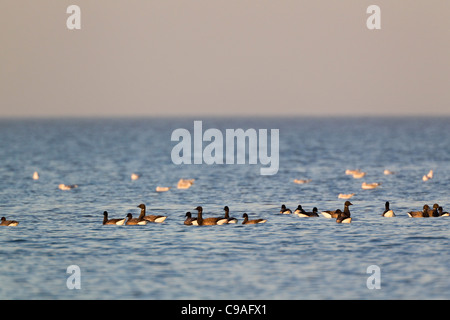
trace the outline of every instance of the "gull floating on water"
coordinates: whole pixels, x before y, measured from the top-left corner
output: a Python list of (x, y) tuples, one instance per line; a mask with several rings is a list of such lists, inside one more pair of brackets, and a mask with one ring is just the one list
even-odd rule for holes
[(342, 194), (342, 193), (338, 195), (338, 198), (341, 199), (348, 199), (352, 198), (355, 194), (356, 193), (346, 194)]
[(177, 188), (180, 189), (186, 189), (190, 188), (193, 184), (195, 180), (196, 179), (181, 179), (178, 181)]
[(163, 187), (157, 186), (156, 188), (156, 192), (165, 192), (170, 190), (170, 187)]
[(361, 189), (374, 189), (381, 185), (381, 183), (369, 183), (363, 182), (361, 187), (363, 188)]
[(352, 178), (358, 179), (364, 177), (366, 174), (366, 172), (363, 172), (359, 169), (353, 170), (347, 169), (345, 172), (346, 175), (351, 175), (354, 177)]
[(427, 174), (422, 177), (422, 180), (425, 181), (429, 180), (433, 178), (433, 170), (430, 170)]
[(74, 184), (76, 185), (71, 185), (59, 184), (58, 188), (61, 190), (70, 190), (78, 187), (78, 185)]
[(138, 180), (140, 177), (140, 175), (133, 173), (131, 175), (131, 180)]
[(299, 184), (304, 184), (308, 183), (312, 181), (312, 179), (294, 179), (294, 183)]
[(357, 172), (359, 173), (354, 173), (353, 176), (353, 178), (358, 179), (359, 179), (365, 176), (366, 174), (366, 172)]

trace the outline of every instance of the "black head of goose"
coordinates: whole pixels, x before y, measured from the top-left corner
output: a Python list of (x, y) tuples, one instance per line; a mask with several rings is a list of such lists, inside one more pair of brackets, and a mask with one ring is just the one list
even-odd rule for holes
[(145, 225), (149, 222), (147, 220), (143, 220), (138, 218), (133, 218), (131, 213), (128, 213), (127, 216), (128, 219), (125, 224), (128, 225)]
[(353, 205), (350, 201), (346, 201), (344, 204), (344, 213), (350, 217), (350, 213), (349, 206), (352, 205)]
[(294, 212), (294, 214), (300, 214), (305, 212), (301, 205), (298, 205), (298, 206)]
[(441, 206), (438, 208), (438, 212), (439, 216), (449, 216), (449, 212), (443, 212), (443, 208)]
[(137, 207), (141, 209), (140, 216), (139, 214), (139, 219), (144, 220), (148, 220), (146, 221), (160, 223), (164, 222), (167, 217), (168, 216), (158, 215), (146, 215), (146, 208), (145, 204), (141, 204), (138, 206)]
[(298, 206), (294, 213), (298, 216), (301, 217), (318, 217), (318, 211), (317, 207), (314, 207), (312, 212), (307, 212), (303, 209), (301, 205), (298, 205)]
[(311, 217), (319, 217), (318, 213), (318, 209), (317, 207), (313, 207), (312, 212), (307, 212), (307, 214)]
[(14, 220), (6, 220), (6, 218), (5, 217), (1, 217), (1, 221), (0, 225), (3, 226), (16, 226), (20, 223)]
[(244, 220), (242, 224), (255, 224), (264, 223), (268, 220), (264, 219), (257, 219), (249, 220), (248, 217), (247, 213), (244, 213), (242, 217), (244, 218)]
[(338, 209), (336, 212), (338, 215), (338, 217), (336, 219), (336, 223), (351, 223), (352, 219), (349, 214), (345, 213), (345, 210), (343, 213), (342, 211)]
[(197, 218), (193, 218), (191, 214), (191, 212), (187, 212), (185, 216), (186, 218), (186, 220), (184, 222), (185, 225), (193, 225), (193, 222), (197, 220)]
[(428, 210), (428, 216), (431, 217), (439, 217), (439, 215), (438, 211), (439, 205), (435, 203), (432, 210)]
[(104, 216), (103, 221), (103, 225), (123, 225), (125, 223), (126, 219), (127, 218), (119, 219), (108, 219), (108, 212), (106, 211), (105, 210), (103, 214)]
[(280, 213), (283, 214), (291, 214), (292, 212), (290, 209), (286, 208), (287, 207), (283, 204), (281, 207)]
[(194, 209), (198, 211), (198, 215), (196, 221), (196, 225), (202, 226), (203, 225), (218, 225), (227, 223), (227, 219), (222, 218), (224, 217), (218, 217), (220, 218), (215, 217), (203, 218), (202, 216), (202, 212), (203, 208), (200, 206), (198, 206)]
[(385, 209), (383, 213), (382, 214), (383, 217), (395, 217), (395, 215), (393, 211), (393, 210), (390, 209), (390, 206), (389, 202), (386, 202), (385, 205)]
[(438, 211), (439, 205), (436, 203), (434, 203), (432, 209), (428, 209), (428, 217), (438, 217), (439, 215), (438, 216)]
[(237, 223), (238, 220), (234, 217), (229, 217), (229, 207), (227, 206), (224, 207), (225, 215), (226, 220), (227, 218), (227, 223)]

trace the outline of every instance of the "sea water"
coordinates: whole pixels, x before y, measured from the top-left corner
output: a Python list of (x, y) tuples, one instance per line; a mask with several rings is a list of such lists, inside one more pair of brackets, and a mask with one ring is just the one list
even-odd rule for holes
[[(450, 299), (449, 217), (416, 219), (409, 218), (406, 213), (438, 202), (447, 212), (450, 208), (449, 185), (450, 178), (450, 118), (219, 118), (191, 119), (172, 118), (138, 119), (0, 119), (0, 216), (21, 222), (18, 227), (0, 227), (0, 299), (337, 299)], [(279, 129), (279, 172), (271, 176), (260, 175), (258, 165), (194, 165), (175, 165), (170, 158), (175, 142), (170, 141), (172, 132), (179, 128), (191, 128), (195, 120), (202, 120), (204, 128), (231, 129)], [(294, 210), (300, 204), (309, 212), (314, 206), (321, 210), (343, 209), (344, 200), (338, 198), (338, 193), (355, 193), (350, 209), (353, 220), (351, 224), (337, 224), (334, 219), (308, 218), (279, 214), (281, 203)], [(147, 214), (167, 215), (165, 223), (140, 226), (102, 226), (103, 212), (108, 211), (110, 218), (124, 218), (129, 211), (137, 218), (140, 203), (147, 204)], [(185, 213), (201, 205), (204, 217), (221, 216), (225, 205), (230, 207), (230, 215), (239, 218), (238, 224), (215, 226), (187, 226), (183, 224)], [(66, 269), (74, 265), (80, 269), (80, 289), (70, 289), (66, 282), (71, 275)], [(370, 266), (378, 266), (379, 289), (369, 289)], [(268, 223), (257, 225), (241, 225), (243, 212), (254, 218), (266, 218)], [(345, 174), (345, 169), (361, 169), (367, 175), (359, 180)], [(189, 189), (176, 189), (179, 178), (196, 179)], [(397, 217), (392, 218), (380, 217), (388, 200)], [(381, 182), (381, 186), (372, 190), (361, 190), (362, 182)], [(75, 189), (63, 191), (57, 188), (60, 183), (79, 185)], [(432, 168), (434, 179), (425, 182), (421, 179)], [(172, 187), (168, 192), (156, 193), (156, 186)], [(308, 184), (294, 184), (293, 179), (312, 179)], [(384, 168), (394, 171), (394, 175), (383, 175)], [(140, 175), (139, 180), (130, 180), (132, 172)], [(34, 170), (39, 173), (39, 180), (32, 180)]]

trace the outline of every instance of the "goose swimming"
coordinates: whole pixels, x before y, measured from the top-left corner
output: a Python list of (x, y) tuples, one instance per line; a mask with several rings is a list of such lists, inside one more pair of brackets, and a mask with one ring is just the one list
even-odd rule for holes
[(160, 223), (164, 222), (167, 217), (168, 216), (158, 215), (145, 215), (146, 211), (146, 207), (145, 204), (141, 204), (138, 206), (137, 207), (141, 209), (141, 212), (139, 218), (141, 220), (146, 220), (150, 222)]
[(390, 209), (390, 205), (389, 202), (386, 202), (385, 205), (385, 209), (383, 213), (382, 214), (383, 217), (395, 217), (395, 213)]
[(104, 216), (103, 221), (103, 225), (124, 225), (126, 218), (120, 219), (108, 219), (108, 212), (106, 211), (105, 210), (103, 214)]
[(290, 209), (286, 208), (287, 207), (283, 204), (281, 207), (280, 213), (283, 214), (291, 214), (292, 212)]
[(244, 220), (242, 224), (255, 224), (264, 223), (268, 221), (265, 219), (257, 219), (249, 220), (248, 217), (247, 213), (244, 213), (242, 217), (244, 218)]
[(14, 220), (6, 220), (6, 218), (5, 217), (1, 217), (1, 221), (0, 226), (16, 226), (20, 223)]

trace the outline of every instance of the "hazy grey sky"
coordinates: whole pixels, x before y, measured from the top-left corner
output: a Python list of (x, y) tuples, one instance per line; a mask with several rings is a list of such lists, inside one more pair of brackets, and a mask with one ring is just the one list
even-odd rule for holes
[[(57, 0), (1, 0), (0, 5), (0, 116), (67, 116), (240, 115), (358, 115), (405, 114), (450, 115), (450, 0), (411, 0), (405, 1), (365, 0), (158, 0)], [(381, 30), (368, 30), (366, 8), (373, 3), (381, 7)], [(66, 9), (71, 3), (81, 7), (81, 30), (68, 30)]]

